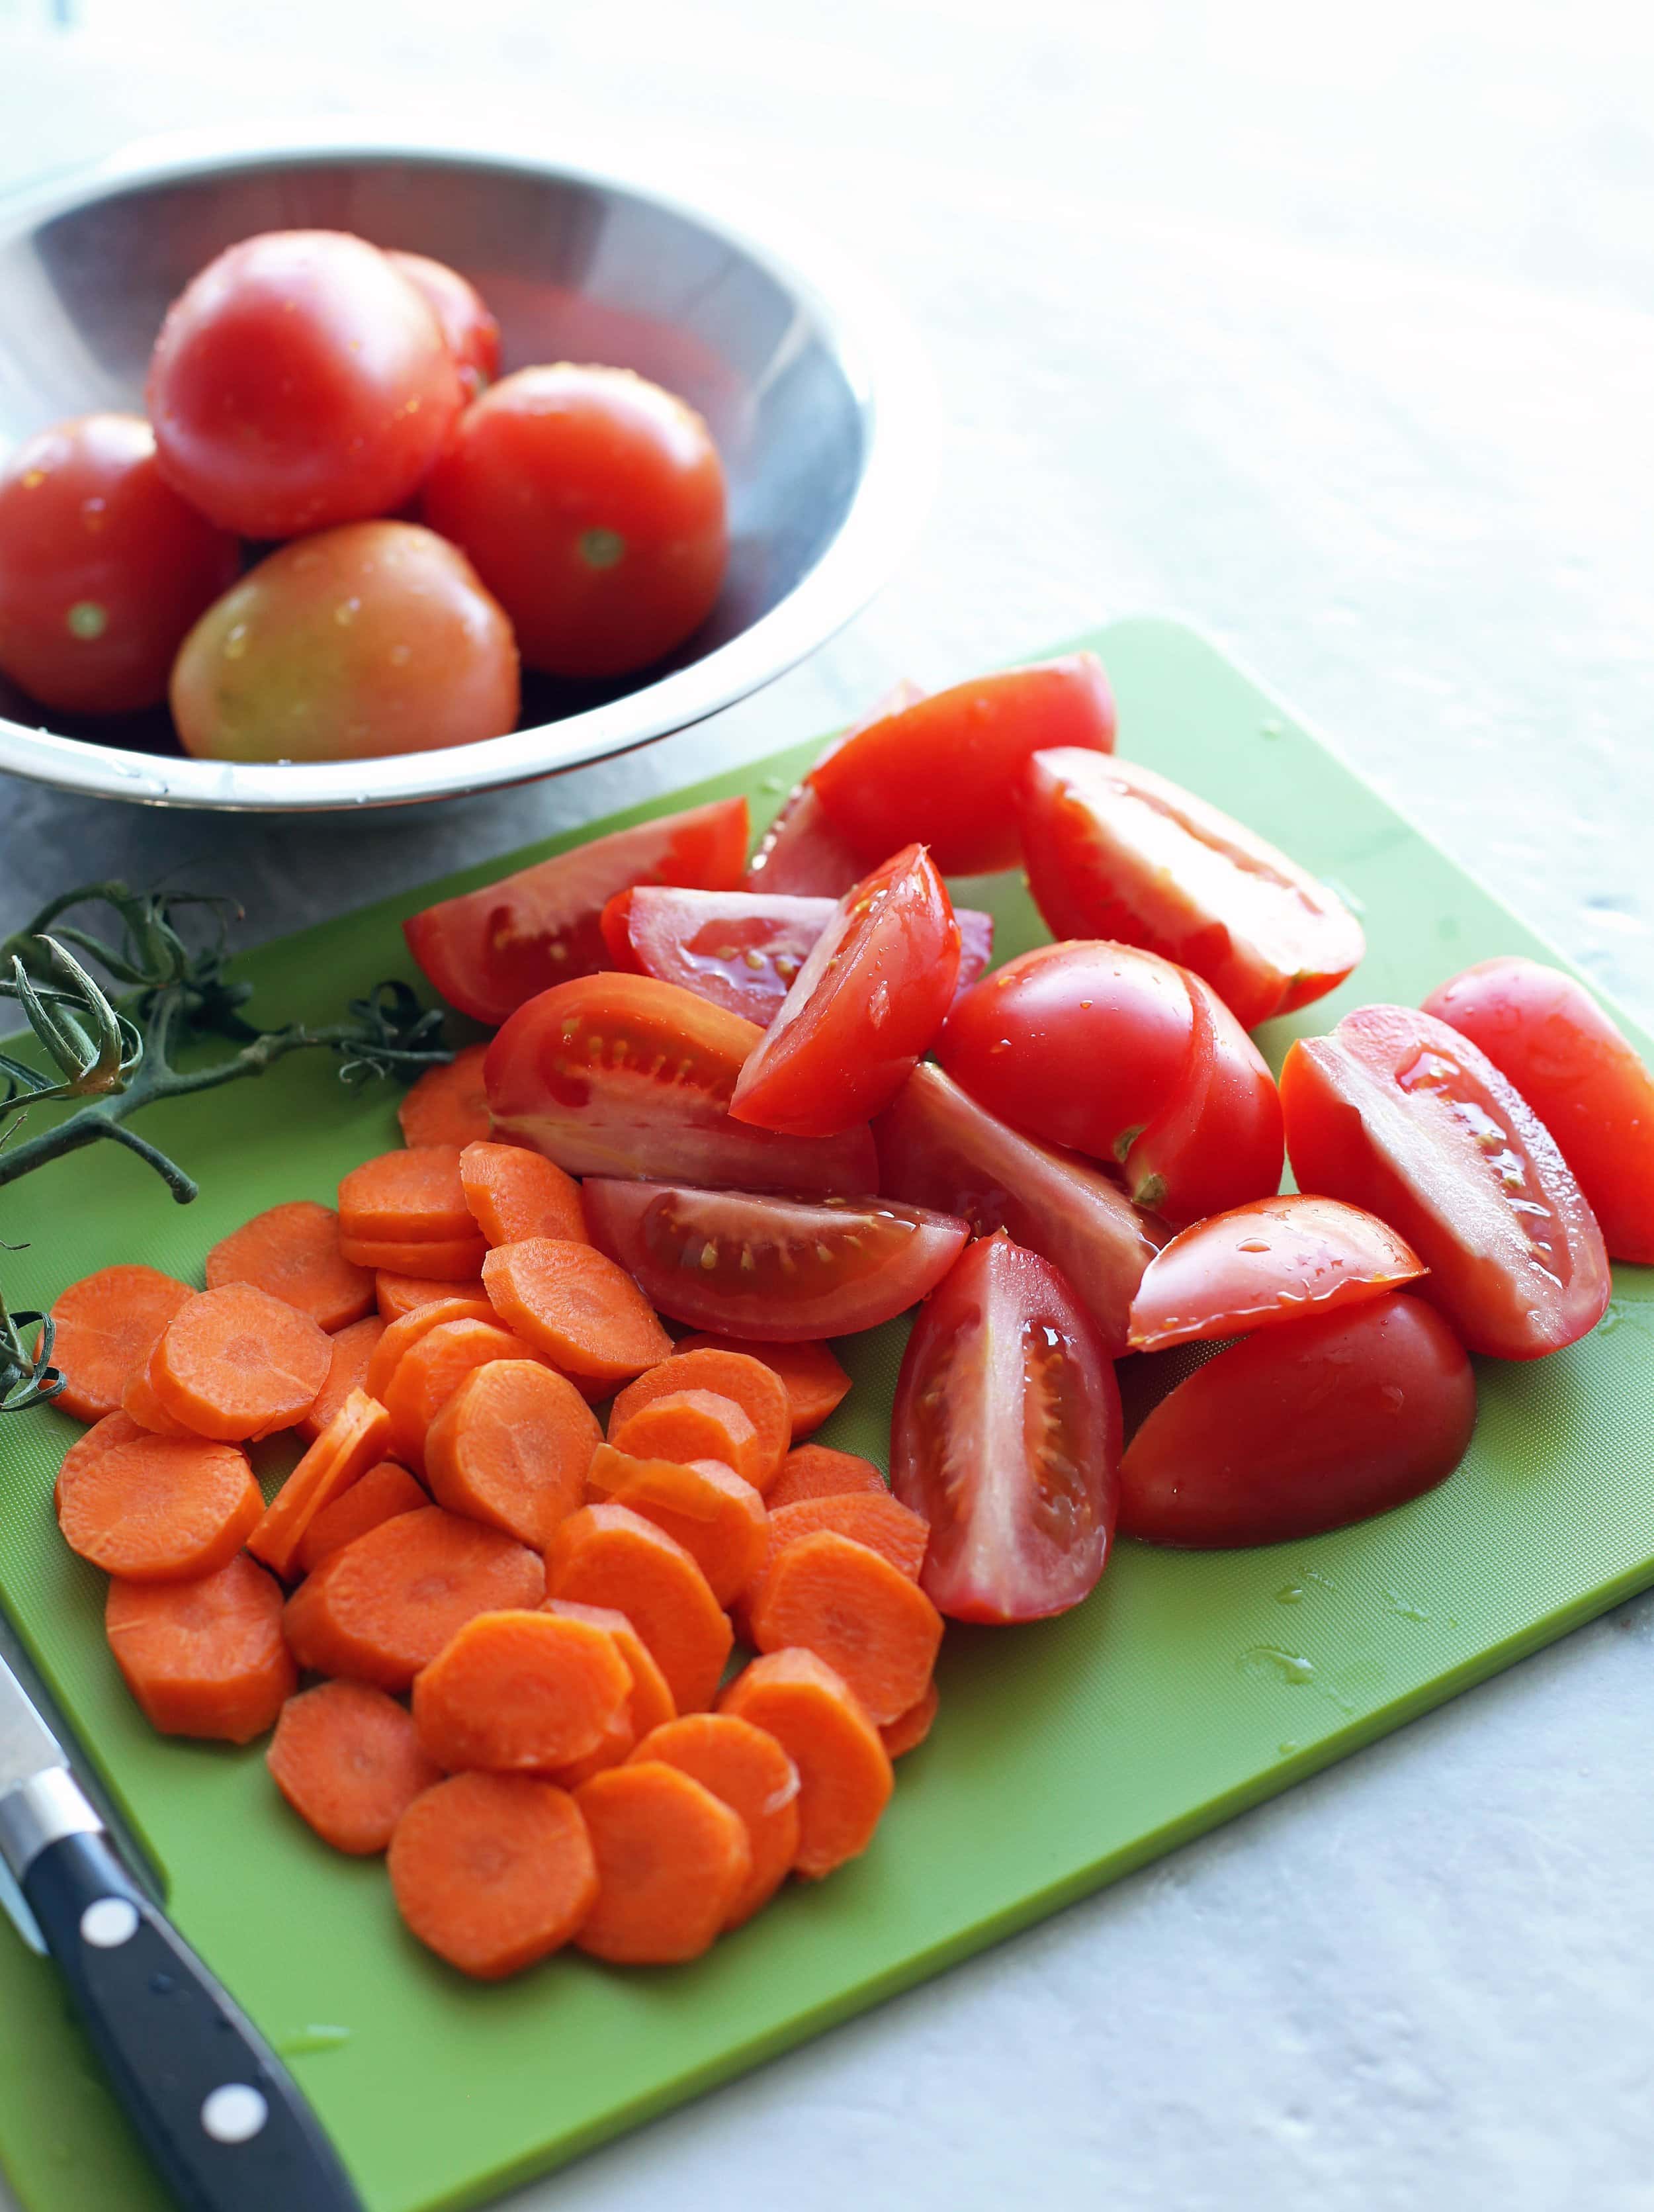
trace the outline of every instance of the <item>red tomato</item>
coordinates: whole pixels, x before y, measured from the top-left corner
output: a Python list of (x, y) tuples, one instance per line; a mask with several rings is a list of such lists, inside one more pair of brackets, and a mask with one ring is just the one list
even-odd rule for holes
[(1203, 1548), (1272, 1543), (1305, 1537), (1367, 1517), (1411, 1499), (1444, 1479), (1462, 1459), (1475, 1427), (1476, 1389), (1469, 1363), (1452, 1329), (1420, 1298), (1394, 1293), (1247, 1337), (1209, 1358), (1158, 1405), (1132, 1437), (1122, 1462), (1119, 1533), (1158, 1544)]
[(869, 866), (911, 841), (927, 843), (938, 868), (948, 875), (1011, 868), (1020, 854), (1015, 799), (1029, 759), (1036, 751), (1063, 744), (1111, 750), (1116, 725), (1114, 702), (1101, 665), (1093, 653), (1080, 653), (962, 684), (860, 728), (815, 765), (808, 778), (831, 825)]
[(607, 957), (601, 928), (602, 909), (616, 893), (641, 883), (664, 883), (723, 890), (739, 882), (747, 840), (747, 801), (740, 796), (672, 814), (589, 842), (416, 914), (403, 923), (407, 943), (426, 976), (449, 1003), (478, 1021), (496, 1027), (516, 1008), (551, 985), (602, 968)]
[(1425, 1000), (1425, 1010), (1470, 1039), (1524, 1098), (1552, 1134), (1597, 1218), (1610, 1256), (1644, 1265), (1654, 1264), (1654, 1078), (1622, 1034), (1578, 980), (1521, 957), (1485, 961), (1441, 986)]
[(1055, 938), (1110, 938), (1153, 951), (1205, 978), (1246, 1029), (1310, 1003), (1337, 986), (1358, 963), (1365, 947), (1360, 927), (1335, 893), (1244, 826), (1146, 768), (1085, 750), (1067, 748), (1039, 754), (1031, 762), (1019, 795), (1022, 845), (1031, 893)]
[[(617, 894), (605, 908), (601, 926), (611, 960), (615, 968), (670, 981), (765, 1027), (773, 1021), (807, 956), (837, 910), (835, 899), (642, 886)], [(982, 975), (992, 956), (993, 916), (979, 910), (955, 909), (962, 941), (956, 995)]]
[(1266, 1199), (1211, 1217), (1179, 1233), (1150, 1263), (1131, 1306), (1129, 1344), (1133, 1351), (1158, 1352), (1187, 1341), (1229, 1337), (1303, 1319), (1306, 1314), (1371, 1299), (1421, 1277), (1426, 1270), (1406, 1243), (1375, 1216), (1336, 1200), (1292, 1194)]
[(922, 1062), (874, 1126), (883, 1194), (965, 1218), (978, 1237), (1001, 1229), (1056, 1267), (1089, 1310), (1110, 1359), (1127, 1350), (1128, 1316), (1133, 1297), (1165, 1233), (1158, 1222), (1135, 1207), (1115, 1182), (1092, 1162), (1022, 1135), (974, 1101), (939, 1068)]
[(689, 993), (648, 977), (610, 974), (580, 977), (538, 995), (507, 1021), (485, 1055), (483, 1075), (496, 1133), (539, 1151), (575, 1176), (627, 1176), (818, 1195), (867, 1193), (877, 1185), (877, 1158), (865, 1124), (827, 1141), (780, 1136), (733, 1121), (727, 1110), (739, 1072), (761, 1036), (756, 1027)]
[(594, 1178), (582, 1187), (587, 1224), (595, 1243), (634, 1276), (658, 1310), (702, 1330), (764, 1342), (803, 1341), (854, 1333), (878, 1326), (925, 1297), (953, 1264), (969, 1234), (963, 1221), (875, 1199), (813, 1204), (802, 1200)]
[(431, 526), (462, 545), (513, 618), (526, 665), (557, 676), (590, 678), (626, 673), (654, 662), (686, 639), (713, 611), (727, 562), (725, 483), (720, 459), (703, 421), (679, 398), (626, 369), (562, 365), (521, 369), (495, 386), (468, 410), (424, 488), (423, 514)]
[[(808, 781), (794, 787), (753, 854), (744, 884), (747, 890), (825, 896), (836, 901), (855, 885), (866, 872), (855, 851), (833, 828)], [(909, 679), (901, 679), (862, 720), (830, 741), (818, 758), (817, 766), (863, 729), (919, 702), (926, 694)]]
[(892, 1416), (891, 1475), (895, 1495), (931, 1523), (921, 1583), (941, 1612), (957, 1620), (998, 1623), (1037, 1620), (1070, 1609), (1093, 1589), (1106, 1564), (1118, 1509), (1122, 1417), (1114, 1372), (1094, 1323), (1055, 1267), (1000, 1235), (971, 1244), (919, 1315), (903, 1360)]
[(394, 520), (347, 525), (282, 547), (258, 563), (203, 615), (179, 650), (170, 685), (173, 714), (184, 750), (198, 757), (246, 762), (355, 760), (467, 744), (507, 733), (518, 720), (519, 683), (516, 649), (505, 617), (456, 549), (420, 526)]
[(196, 276), (168, 311), (152, 357), (146, 394), (163, 474), (181, 495), (224, 527), (254, 538), (277, 538), (388, 514), (402, 507), (422, 483), (464, 404), (459, 374), (429, 306), (379, 250), (356, 236), (325, 231), (268, 232), (228, 248)]
[(500, 325), (473, 285), (450, 265), (419, 254), (403, 251), (389, 251), (386, 258), (417, 289), (435, 315), (459, 372), (467, 401), (477, 398), (499, 374)]
[(936, 1049), (942, 1066), (972, 1097), (1015, 1128), (1121, 1166), (1134, 1200), (1177, 1225), (1277, 1190), (1283, 1157), (1280, 1099), (1257, 1049), (1207, 985), (1157, 956), (1116, 944), (1079, 941), (1037, 948), (982, 980), (956, 1006)]
[(43, 705), (68, 712), (124, 714), (164, 701), (173, 658), (192, 623), (241, 571), (240, 545), (186, 504), (160, 477), (151, 428), (141, 417), (100, 413), (65, 422), (25, 441), (0, 469), (0, 670)]
[(1508, 1081), (1472, 1042), (1430, 1015), (1400, 1006), (1373, 1006), (1346, 1017), (1331, 1036), (1294, 1043), (1283, 1070), (1282, 1090), (1293, 1170), (1299, 1187), (1365, 1206), (1406, 1238), (1432, 1272), (1422, 1292), (1444, 1311), (1471, 1350), (1511, 1358), (1536, 1358), (1578, 1340), (1600, 1320), (1612, 1287), (1608, 1263), (1597, 1224), (1548, 1131)]
[(939, 1030), (953, 1000), (960, 956), (960, 933), (946, 889), (924, 848), (914, 845), (897, 854), (842, 899), (743, 1070), (729, 1109), (738, 1120), (798, 1135), (830, 1136), (863, 1121), (889, 1103)]

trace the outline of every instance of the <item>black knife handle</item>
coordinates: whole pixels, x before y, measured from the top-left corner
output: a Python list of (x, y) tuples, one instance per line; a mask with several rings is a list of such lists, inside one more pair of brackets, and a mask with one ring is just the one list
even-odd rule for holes
[(360, 2212), (362, 2201), (295, 2082), (257, 2031), (125, 1871), (103, 1833), (73, 1833), (46, 1844), (27, 1867), (21, 1887), (114, 2091), (184, 2212)]

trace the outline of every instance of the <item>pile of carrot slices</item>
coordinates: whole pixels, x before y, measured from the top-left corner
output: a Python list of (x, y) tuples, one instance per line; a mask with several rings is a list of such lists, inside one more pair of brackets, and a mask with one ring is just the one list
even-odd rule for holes
[[(893, 1789), (892, 1759), (921, 1743), (933, 1719), (941, 1617), (918, 1584), (928, 1532), (868, 1460), (806, 1441), (845, 1398), (850, 1381), (826, 1344), (761, 1346), (669, 1334), (632, 1279), (588, 1241), (578, 1183), (538, 1154), (490, 1141), (473, 1056), (424, 1077), (400, 1109), (407, 1145), (350, 1171), (331, 1208), (301, 1199), (258, 1215), (213, 1248), (199, 1291), (144, 1267), (111, 1267), (69, 1287), (53, 1307), (64, 1408), (90, 1425), (63, 1460), (55, 1504), (65, 1541), (109, 1577), (106, 1628), (113, 1658), (139, 1708), (159, 1731), (245, 1744), (272, 1729), (266, 1763), (283, 1798), (325, 1843), (351, 1855), (386, 1854), (397, 1905), (411, 1933), (457, 1969), (484, 1979), (514, 1973), (568, 1942), (616, 1965), (686, 1961), (754, 1915), (791, 1874), (816, 1881), (867, 1849)], [(291, 1430), (304, 1453), (267, 1500), (247, 1447)]]

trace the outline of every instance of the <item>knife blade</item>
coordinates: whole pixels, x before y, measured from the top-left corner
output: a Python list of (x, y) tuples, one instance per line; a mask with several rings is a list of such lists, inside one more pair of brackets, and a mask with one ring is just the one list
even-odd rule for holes
[(0, 1851), (121, 2104), (184, 2212), (362, 2212), (360, 2197), (300, 2090), (266, 2043), (128, 1871), (52, 1732), (3, 1656), (0, 1655)]

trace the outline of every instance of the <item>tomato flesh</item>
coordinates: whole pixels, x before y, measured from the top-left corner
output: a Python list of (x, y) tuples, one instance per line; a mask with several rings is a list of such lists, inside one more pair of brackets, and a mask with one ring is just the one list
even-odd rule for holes
[(435, 315), (459, 371), (467, 402), (477, 397), (499, 373), (500, 331), (497, 321), (471, 283), (449, 264), (410, 252), (389, 251), (386, 258), (417, 289)]
[[(798, 783), (787, 795), (754, 854), (744, 880), (746, 890), (824, 896), (836, 901), (855, 885), (866, 871), (856, 850), (834, 829), (808, 780)], [(818, 757), (817, 766), (866, 727), (918, 702), (926, 694), (909, 679), (902, 679), (860, 720), (830, 741)]]
[(978, 1237), (1000, 1230), (1056, 1267), (1091, 1314), (1110, 1359), (1126, 1352), (1130, 1304), (1166, 1232), (1157, 1221), (1137, 1208), (1106, 1173), (1090, 1161), (1023, 1135), (981, 1106), (937, 1066), (921, 1063), (873, 1127), (883, 1194), (965, 1218)]
[(1401, 1006), (1373, 1006), (1347, 1016), (1331, 1036), (1294, 1043), (1283, 1071), (1282, 1091), (1293, 1173), (1301, 1188), (1343, 1199), (1377, 1214), (1408, 1241), (1431, 1271), (1422, 1292), (1444, 1312), (1471, 1350), (1510, 1358), (1535, 1358), (1578, 1340), (1600, 1320), (1612, 1287), (1608, 1261), (1596, 1221), (1548, 1130), (1476, 1045), (1432, 1016)]
[(969, 1236), (964, 1221), (876, 1199), (818, 1204), (756, 1194), (593, 1178), (582, 1189), (587, 1223), (596, 1243), (633, 1275), (657, 1310), (700, 1329), (766, 1342), (800, 1341), (851, 1334), (880, 1325), (928, 1294), (952, 1266)]
[(1067, 1610), (1091, 1593), (1105, 1566), (1117, 1514), (1122, 1426), (1118, 1388), (1096, 1326), (1055, 1267), (999, 1234), (971, 1244), (920, 1315), (903, 1358), (891, 1422), (891, 1485), (897, 1498), (930, 1521), (930, 1536), (920, 1582), (940, 1611), (957, 1620), (1001, 1623), (1039, 1619)]
[(1421, 1277), (1426, 1270), (1406, 1243), (1376, 1216), (1336, 1200), (1292, 1194), (1261, 1200), (1205, 1219), (1182, 1231), (1151, 1261), (1131, 1305), (1128, 1343), (1133, 1351), (1156, 1352), (1193, 1340), (1230, 1337), (1302, 1319), (1306, 1314), (1371, 1299)]
[(1654, 1077), (1621, 1031), (1576, 978), (1514, 955), (1483, 962), (1439, 987), (1425, 1000), (1425, 1010), (1471, 1040), (1524, 1098), (1554, 1139), (1596, 1218), (1611, 1258), (1654, 1265)]
[(1335, 893), (1251, 830), (1151, 769), (1087, 750), (1067, 748), (1035, 756), (1019, 793), (1023, 852), (1032, 895), (1055, 938), (1110, 938), (1151, 950), (1204, 977), (1246, 1029), (1309, 1003), (1340, 984), (1361, 958), (1365, 945), (1361, 927)]
[(866, 1120), (888, 1104), (940, 1029), (954, 995), (960, 956), (960, 933), (946, 888), (924, 848), (912, 845), (892, 857), (846, 896), (810, 952), (777, 1012), (741, 1072), (730, 1107), (734, 1117), (758, 1127), (796, 1135), (830, 1136)]
[(536, 994), (556, 984), (603, 968), (608, 957), (600, 923), (604, 907), (617, 893), (638, 884), (675, 884), (727, 890), (739, 881), (747, 836), (747, 801), (740, 796), (664, 817), (599, 838), (417, 913), (403, 924), (409, 947), (429, 980), (448, 1002), (478, 1021), (496, 1027)]
[(1016, 797), (1027, 763), (1036, 752), (1062, 745), (1112, 750), (1116, 725), (1115, 703), (1101, 665), (1094, 654), (1084, 653), (975, 679), (936, 694), (862, 726), (813, 767), (808, 779), (831, 825), (869, 866), (909, 842), (927, 844), (939, 869), (947, 874), (990, 872), (1016, 866), (1019, 851)]
[(755, 1026), (690, 993), (648, 977), (609, 973), (578, 978), (540, 994), (508, 1019), (488, 1049), (483, 1075), (496, 1134), (540, 1152), (571, 1174), (678, 1181), (751, 1190), (855, 1194), (877, 1187), (877, 1158), (866, 1125), (824, 1140), (776, 1135), (733, 1121), (727, 1110), (739, 1071), (761, 1035)]
[(1200, 1548), (1249, 1546), (1303, 1538), (1368, 1517), (1409, 1500), (1443, 1480), (1463, 1459), (1475, 1422), (1475, 1386), (1469, 1362), (1452, 1328), (1422, 1299), (1396, 1292), (1246, 1337), (1205, 1362), (1155, 1407), (1133, 1437), (1122, 1460), (1120, 1533), (1157, 1544)]

